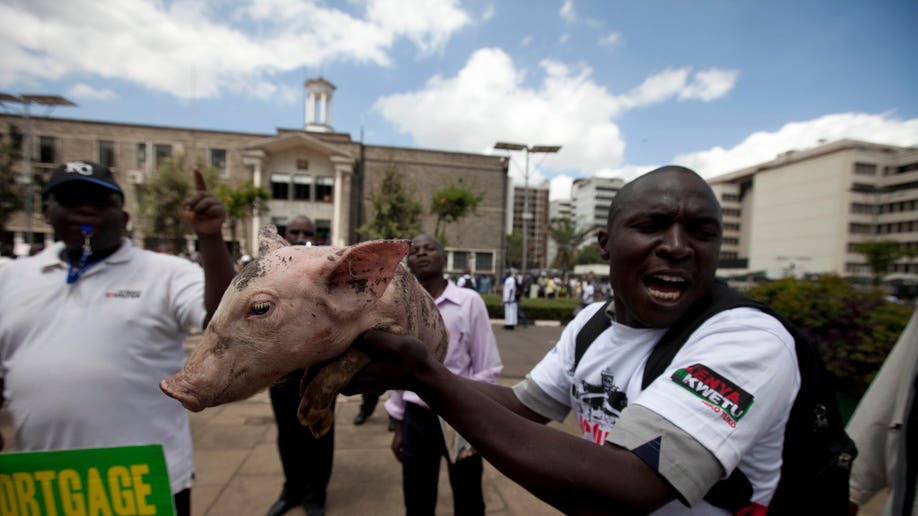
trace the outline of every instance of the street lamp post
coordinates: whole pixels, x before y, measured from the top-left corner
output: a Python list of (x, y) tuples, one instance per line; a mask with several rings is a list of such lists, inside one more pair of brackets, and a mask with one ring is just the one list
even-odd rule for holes
[(530, 153), (557, 153), (562, 146), (540, 145), (529, 146), (524, 144), (503, 142), (497, 142), (493, 148), (498, 149), (512, 151), (525, 151), (524, 184), (524, 202), (523, 211), (521, 215), (522, 227), (522, 268), (524, 271), (528, 270), (528, 228), (527, 219), (533, 215), (529, 212), (528, 206), (529, 186), (529, 157)]
[(48, 106), (76, 106), (73, 102), (63, 97), (55, 95), (12, 95), (0, 92), (0, 102), (12, 102), (22, 104), (23, 128), (22, 154), (23, 158), (23, 173), (22, 182), (24, 186), (25, 238), (26, 244), (31, 247), (33, 240), (32, 225), (33, 203), (31, 162), (32, 148), (31, 141), (29, 108), (31, 104), (36, 104)]

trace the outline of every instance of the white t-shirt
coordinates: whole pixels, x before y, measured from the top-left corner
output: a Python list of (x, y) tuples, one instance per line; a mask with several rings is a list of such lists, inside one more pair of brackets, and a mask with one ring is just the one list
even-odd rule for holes
[[(573, 368), (576, 333), (604, 303), (595, 303), (583, 309), (567, 327), (556, 345), (515, 389), (522, 401), (541, 414), (560, 421), (572, 407), (585, 438), (601, 444), (607, 441), (631, 449), (613, 429), (620, 418), (626, 428), (622, 412), (629, 405), (641, 406), (662, 417), (663, 421), (690, 436), (714, 456), (727, 475), (738, 466), (753, 485), (753, 501), (767, 507), (779, 480), (784, 430), (800, 381), (793, 338), (775, 318), (753, 308), (738, 308), (721, 312), (702, 324), (681, 348), (663, 374), (642, 391), (641, 384), (645, 365), (654, 346), (665, 333), (665, 329), (635, 329), (615, 322), (594, 341), (583, 356), (575, 374)], [(701, 500), (708, 488), (700, 488), (698, 492), (682, 492), (685, 480), (660, 472), (694, 507), (688, 508), (676, 501), (664, 507), (663, 512), (716, 514), (720, 511)], [(558, 405), (535, 403), (524, 394), (526, 382), (533, 382)], [(681, 476), (692, 470), (690, 465), (684, 465)], [(647, 436), (660, 435), (652, 429), (645, 432)]]
[(190, 486), (193, 467), (192, 445), (188, 416), (182, 405), (161, 393), (158, 382), (176, 373), (184, 363), (183, 342), (191, 327), (200, 326), (206, 314), (203, 302), (204, 278), (201, 267), (185, 259), (137, 249), (125, 238), (119, 251), (89, 268), (74, 284), (66, 285), (67, 265), (58, 258), (64, 244), (56, 243), (34, 257), (17, 260), (0, 269), (0, 371), (15, 430), (13, 448), (18, 451), (34, 451), (142, 444), (163, 444), (173, 493)]

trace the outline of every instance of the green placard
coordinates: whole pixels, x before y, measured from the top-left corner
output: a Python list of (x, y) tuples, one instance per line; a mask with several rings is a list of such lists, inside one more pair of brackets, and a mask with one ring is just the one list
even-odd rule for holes
[(162, 445), (145, 445), (121, 447), (21, 453), (0, 453), (0, 516), (82, 516), (173, 515), (173, 500)]

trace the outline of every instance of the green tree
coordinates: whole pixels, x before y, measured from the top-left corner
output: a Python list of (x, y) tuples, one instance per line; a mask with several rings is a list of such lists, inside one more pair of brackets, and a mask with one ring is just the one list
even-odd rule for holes
[(575, 260), (575, 264), (590, 264), (603, 263), (604, 261), (601, 256), (598, 242), (594, 242), (580, 249), (577, 253)]
[[(237, 229), (240, 222), (245, 223), (249, 221), (256, 215), (265, 215), (269, 210), (268, 205), (271, 195), (265, 188), (256, 185), (249, 180), (234, 185), (226, 184), (218, 184), (213, 187), (213, 191), (224, 204), (227, 212), (231, 238), (232, 243), (238, 242), (237, 235)], [(233, 258), (238, 258), (238, 246), (233, 245)]]
[(575, 263), (579, 248), (593, 232), (593, 228), (579, 229), (575, 220), (567, 216), (551, 219), (548, 229), (549, 236), (555, 243), (557, 247), (557, 253), (552, 263), (552, 267), (566, 271), (572, 270)]
[(444, 246), (447, 242), (445, 232), (447, 224), (456, 223), (468, 215), (476, 212), (478, 204), (483, 200), (485, 194), (475, 194), (472, 190), (461, 184), (455, 183), (435, 192), (430, 207), (430, 213), (436, 216), (436, 221), (434, 235)]
[(371, 212), (368, 222), (357, 229), (358, 233), (365, 238), (372, 239), (411, 238), (421, 232), (420, 218), (422, 211), (421, 203), (414, 199), (403, 186), (400, 173), (394, 165), (390, 164), (384, 172), (383, 179), (377, 191), (372, 194), (369, 201)]
[(521, 268), (522, 262), (522, 255), (523, 243), (522, 232), (514, 231), (507, 237), (506, 244), (506, 262), (508, 267)]
[(22, 139), (23, 137), (17, 126), (9, 123), (7, 135), (0, 135), (0, 228), (4, 227), (10, 216), (14, 213), (23, 209), (24, 200), (23, 189), (14, 172), (13, 165), (21, 159)]
[(167, 241), (172, 251), (177, 254), (184, 250), (185, 236), (189, 230), (181, 215), (182, 204), (192, 191), (192, 176), (190, 171), (184, 170), (182, 159), (170, 159), (165, 160), (160, 164), (157, 174), (144, 184), (141, 192), (140, 212), (143, 216), (143, 226), (145, 234)]
[(856, 252), (863, 254), (866, 258), (872, 273), (872, 281), (875, 286), (879, 285), (883, 277), (888, 271), (891, 264), (897, 260), (909, 254), (902, 249), (898, 242), (891, 240), (879, 240), (875, 241), (865, 242), (854, 245)]

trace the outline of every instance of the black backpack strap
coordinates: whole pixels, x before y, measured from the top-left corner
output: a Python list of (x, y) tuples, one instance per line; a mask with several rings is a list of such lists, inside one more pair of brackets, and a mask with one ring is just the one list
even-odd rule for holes
[(610, 299), (597, 311), (579, 331), (576, 337), (576, 343), (574, 363), (573, 369), (576, 369), (583, 355), (592, 342), (609, 327), (611, 326), (611, 321), (607, 315), (606, 311), (613, 299)]
[(661, 337), (647, 361), (642, 381), (642, 389), (644, 389), (665, 371), (677, 353), (692, 334), (706, 321), (712, 316), (724, 310), (741, 306), (760, 308), (765, 306), (728, 287), (723, 281), (716, 280), (712, 286), (711, 292), (699, 302)]
[[(716, 280), (710, 293), (665, 333), (658, 342), (647, 361), (642, 379), (643, 390), (658, 377), (662, 375), (677, 353), (692, 334), (706, 321), (712, 316), (724, 310), (741, 306), (749, 306), (758, 308), (764, 305), (753, 300), (728, 287), (724, 282)], [(735, 513), (750, 502), (753, 492), (751, 482), (743, 472), (736, 468), (729, 477), (716, 483), (703, 499), (715, 506)]]

